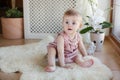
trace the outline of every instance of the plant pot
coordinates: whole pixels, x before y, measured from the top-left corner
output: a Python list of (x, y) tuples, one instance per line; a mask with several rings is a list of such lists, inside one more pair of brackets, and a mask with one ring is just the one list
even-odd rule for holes
[(2, 30), (2, 34), (4, 38), (9, 39), (22, 39), (23, 37), (23, 18), (1, 18)]
[(105, 35), (105, 33), (103, 32), (99, 33), (91, 32), (90, 35), (91, 41), (94, 42), (95, 46), (96, 46), (96, 50), (94, 51), (101, 51), (103, 46)]

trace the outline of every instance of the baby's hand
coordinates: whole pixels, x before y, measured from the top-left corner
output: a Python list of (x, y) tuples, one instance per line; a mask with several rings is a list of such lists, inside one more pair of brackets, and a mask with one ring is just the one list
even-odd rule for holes
[(62, 68), (73, 69), (73, 67), (69, 65), (65, 65), (66, 66), (62, 66), (64, 67)]

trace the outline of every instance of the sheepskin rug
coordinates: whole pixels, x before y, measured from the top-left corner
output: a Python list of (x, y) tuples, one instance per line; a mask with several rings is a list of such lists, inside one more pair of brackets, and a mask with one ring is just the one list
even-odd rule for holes
[(95, 57), (90, 56), (86, 57), (86, 59), (91, 58), (93, 58), (95, 63), (94, 64), (92, 67), (88, 68), (83, 68), (79, 66), (74, 63), (68, 64), (74, 67), (72, 68), (74, 69), (68, 69), (57, 66), (57, 68), (55, 72), (50, 72), (52, 73), (46, 72), (45, 73), (44, 68), (47, 64), (47, 60), (45, 56), (47, 52), (47, 50), (46, 46), (47, 46), (49, 42), (53, 41), (53, 38), (51, 37), (47, 37), (46, 39), (42, 40), (39, 42), (23, 45), (16, 46), (2, 47), (0, 49), (0, 68), (3, 72), (10, 73), (18, 71), (22, 72), (22, 74), (20, 78), (20, 80), (111, 80), (112, 78), (112, 73), (110, 69), (105, 65), (101, 63), (102, 62)]

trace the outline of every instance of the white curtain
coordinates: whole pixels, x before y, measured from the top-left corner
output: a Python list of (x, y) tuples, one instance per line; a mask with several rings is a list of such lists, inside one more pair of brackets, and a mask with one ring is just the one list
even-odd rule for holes
[[(111, 1), (112, 0), (98, 0), (98, 4), (99, 2), (98, 6), (101, 10), (105, 11), (105, 14), (104, 15), (107, 21), (111, 20), (110, 19), (110, 10), (105, 10), (112, 7), (110, 7)], [(106, 36), (110, 35), (109, 34), (109, 29), (105, 29), (104, 31), (106, 32)]]

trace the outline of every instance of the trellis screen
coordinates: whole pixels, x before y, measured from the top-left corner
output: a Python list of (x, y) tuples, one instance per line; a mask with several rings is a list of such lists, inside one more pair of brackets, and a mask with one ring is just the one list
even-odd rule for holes
[(24, 4), (24, 25), (25, 39), (42, 39), (47, 36), (49, 35), (53, 35), (61, 31), (62, 29), (62, 17), (65, 11), (70, 8), (78, 8), (77, 5), (77, 4), (79, 0), (23, 0)]

